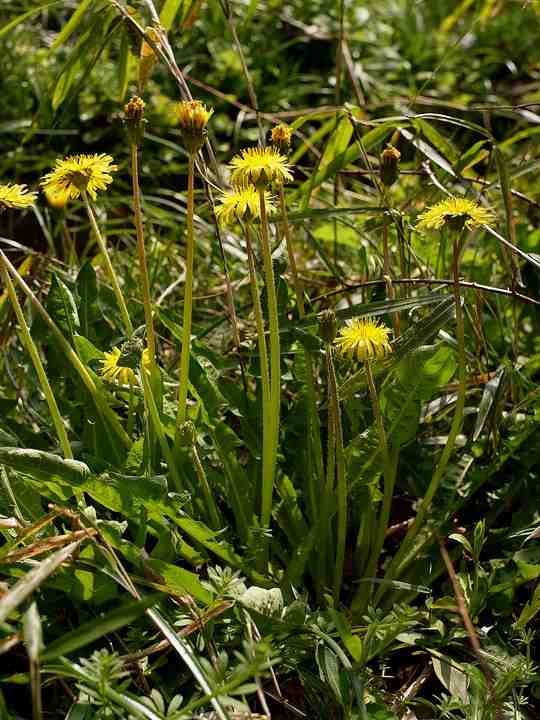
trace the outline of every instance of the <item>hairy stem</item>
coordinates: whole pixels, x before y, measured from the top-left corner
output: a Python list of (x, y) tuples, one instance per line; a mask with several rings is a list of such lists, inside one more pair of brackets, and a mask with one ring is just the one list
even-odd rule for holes
[(271, 425), (271, 440), (270, 455), (271, 461), (263, 478), (261, 520), (263, 528), (269, 528), (272, 505), (272, 500), (278, 449), (281, 384), (280, 367), (280, 346), (277, 299), (270, 244), (267, 214), (264, 193), (264, 189), (259, 189), (261, 221), (261, 241), (268, 306), (268, 311), (270, 342), (270, 410), (268, 421)]
[[(322, 483), (324, 478), (323, 456), (320, 432), (320, 427), (317, 406), (317, 392), (312, 353), (304, 347), (304, 355), (306, 367), (306, 400), (308, 420), (308, 439), (311, 452), (315, 462), (315, 466), (319, 482)], [(280, 209), (283, 221), (283, 230), (285, 235), (290, 268), (292, 274), (299, 315), (301, 319), (305, 317), (305, 307), (302, 283), (298, 274), (293, 242), (288, 219), (288, 214), (285, 201), (283, 185), (279, 185), (279, 195)], [(317, 498), (318, 491), (311, 472), (308, 479), (308, 497), (312, 519), (316, 519), (318, 512), (317, 508), (318, 504)]]
[(125, 330), (127, 335), (131, 336), (133, 332), (133, 326), (127, 308), (123, 294), (119, 284), (117, 276), (112, 265), (105, 241), (98, 224), (97, 220), (86, 191), (82, 191), (82, 196), (90, 222), (97, 240), (100, 251), (105, 263), (106, 269), (110, 279), (117, 302), (119, 306), (123, 321)]
[(329, 430), (334, 434), (334, 447), (335, 457), (337, 504), (337, 524), (333, 590), (334, 602), (338, 603), (342, 580), (345, 554), (347, 523), (347, 507), (348, 493), (345, 470), (342, 424), (339, 404), (337, 383), (332, 354), (331, 345), (328, 344), (326, 350), (326, 358), (329, 387), (329, 404), (331, 408), (332, 426)]
[(134, 217), (137, 239), (137, 246), (139, 265), (142, 281), (143, 299), (148, 350), (151, 368), (155, 368), (156, 356), (156, 343), (153, 322), (148, 270), (146, 256), (143, 220), (141, 207), (138, 171), (138, 148), (136, 144), (132, 142), (130, 149), (133, 202)]
[(194, 205), (194, 156), (190, 153), (188, 164), (187, 214), (186, 221), (186, 271), (184, 289), (184, 296), (183, 319), (178, 400), (177, 428), (186, 420), (189, 375), (189, 367), (191, 343), (191, 332), (193, 297), (194, 236), (193, 231)]

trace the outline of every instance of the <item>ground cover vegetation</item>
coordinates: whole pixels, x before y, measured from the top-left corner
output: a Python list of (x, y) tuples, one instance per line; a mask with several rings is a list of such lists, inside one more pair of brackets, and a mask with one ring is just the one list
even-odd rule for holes
[(179, 0), (128, 2), (121, 0), (9, 0), (0, 6), (2, 76), (0, 197), (0, 718), (18, 719), (348, 718), (357, 720), (528, 719), (539, 717), (538, 618), (540, 603), (538, 532), (540, 410), (538, 137), (540, 84), (539, 2), (382, 0), (378, 2)]

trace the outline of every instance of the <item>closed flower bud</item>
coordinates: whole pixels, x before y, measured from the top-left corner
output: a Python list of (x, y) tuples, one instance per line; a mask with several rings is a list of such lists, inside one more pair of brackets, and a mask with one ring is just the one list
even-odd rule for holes
[(196, 431), (194, 423), (190, 421), (185, 421), (180, 425), (179, 430), (179, 439), (182, 446), (192, 447), (195, 443), (196, 437)]
[(140, 146), (144, 135), (144, 127), (145, 121), (143, 117), (145, 104), (143, 100), (136, 95), (124, 106), (124, 123), (130, 144)]
[(328, 309), (323, 311), (319, 314), (319, 334), (323, 341), (328, 344), (333, 343), (337, 334), (337, 323), (335, 314), (333, 310)]
[(290, 147), (292, 135), (292, 129), (288, 126), (284, 124), (279, 124), (272, 129), (271, 134), (271, 142), (281, 153), (286, 153)]
[(399, 168), (398, 166), (401, 155), (399, 151), (389, 143), (381, 155), (380, 162), (380, 178), (382, 183), (387, 187), (389, 187), (397, 181), (399, 174)]
[(183, 140), (187, 150), (191, 154), (198, 152), (204, 143), (206, 136), (206, 126), (214, 110), (208, 110), (204, 104), (197, 100), (190, 101), (182, 101), (178, 107), (179, 122)]

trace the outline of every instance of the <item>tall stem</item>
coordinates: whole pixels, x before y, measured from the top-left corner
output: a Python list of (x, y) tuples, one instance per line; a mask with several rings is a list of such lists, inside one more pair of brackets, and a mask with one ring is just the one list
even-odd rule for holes
[[(308, 348), (304, 348), (304, 355), (306, 367), (306, 400), (308, 420), (308, 441), (315, 463), (317, 475), (321, 484), (324, 479), (323, 454), (320, 433), (320, 429), (317, 406), (317, 390), (312, 355)], [(287, 249), (300, 320), (305, 317), (305, 308), (303, 288), (298, 273), (292, 237), (288, 220), (288, 214), (285, 201), (283, 185), (280, 185), (278, 189), (281, 215), (283, 220), (283, 229), (286, 240)], [(313, 521), (318, 515), (318, 503), (317, 498), (319, 490), (315, 485), (311, 472), (308, 479), (308, 498), (311, 514)]]
[(270, 455), (271, 461), (268, 474), (263, 477), (261, 512), (261, 521), (263, 528), (267, 528), (270, 523), (273, 489), (277, 459), (279, 432), (280, 400), (281, 381), (280, 368), (280, 346), (277, 299), (271, 253), (268, 225), (268, 221), (263, 187), (259, 191), (261, 223), (261, 240), (267, 297), (270, 341), (270, 412), (268, 421), (271, 425), (271, 442)]
[[(416, 517), (402, 542), (398, 552), (391, 562), (385, 575), (385, 580), (390, 581), (400, 576), (413, 559), (417, 551), (414, 542), (424, 522), (434, 496), (444, 475), (462, 425), (465, 405), (466, 385), (466, 366), (465, 343), (463, 313), (461, 302), (459, 280), (459, 260), (461, 244), (461, 236), (454, 234), (453, 249), (453, 288), (456, 316), (456, 330), (458, 349), (458, 395), (452, 423), (447, 441), (424, 497), (418, 509)], [(375, 600), (379, 600), (384, 591), (382, 587), (377, 593)]]
[(252, 300), (257, 330), (260, 366), (262, 395), (262, 487), (265, 488), (273, 483), (272, 440), (272, 422), (268, 357), (267, 346), (264, 327), (264, 320), (257, 281), (254, 254), (251, 238), (251, 229), (249, 223), (244, 225)]
[(82, 191), (82, 195), (89, 219), (96, 237), (101, 254), (105, 262), (106, 269), (112, 284), (114, 293), (120, 309), (126, 333), (130, 336), (133, 332), (133, 326), (127, 308), (122, 291), (118, 282), (118, 279), (111, 262), (104, 238), (98, 225), (96, 217), (89, 200), (86, 191)]
[[(395, 289), (392, 282), (391, 273), (391, 267), (389, 245), (389, 225), (386, 213), (383, 213), (383, 242), (384, 264), (384, 278), (386, 283), (387, 293), (389, 300), (395, 300)], [(399, 313), (392, 313), (392, 319), (395, 337), (398, 338), (401, 334)], [(387, 202), (385, 193), (383, 195), (384, 202)]]
[(149, 353), (150, 364), (152, 368), (155, 366), (156, 344), (153, 322), (148, 270), (146, 256), (143, 221), (140, 197), (140, 191), (138, 173), (138, 146), (134, 143), (130, 143), (130, 152), (133, 201), (134, 219), (137, 237), (137, 246), (139, 265), (142, 281), (143, 299), (148, 349)]
[(55, 429), (63, 451), (64, 457), (68, 459), (73, 459), (73, 455), (71, 447), (63, 421), (45, 370), (39, 354), (38, 349), (32, 338), (21, 307), (16, 294), (15, 289), (8, 272), (5, 262), (0, 258), (2, 261), (0, 267), (5, 286), (20, 327), (21, 337), (26, 349), (30, 356), (47, 403), (49, 408)]
[(187, 213), (186, 222), (186, 273), (185, 277), (182, 338), (177, 419), (177, 427), (186, 420), (190, 354), (191, 344), (191, 331), (193, 296), (194, 237), (193, 232), (194, 204), (194, 155), (190, 153), (188, 163)]
[(334, 601), (338, 603), (340, 590), (342, 583), (345, 552), (347, 524), (347, 485), (346, 480), (342, 428), (336, 376), (332, 356), (331, 346), (327, 344), (326, 354), (329, 389), (329, 403), (331, 407), (332, 427), (328, 430), (334, 433), (334, 446), (335, 456), (337, 507), (337, 518), (336, 549), (334, 571), (334, 583), (333, 587)]

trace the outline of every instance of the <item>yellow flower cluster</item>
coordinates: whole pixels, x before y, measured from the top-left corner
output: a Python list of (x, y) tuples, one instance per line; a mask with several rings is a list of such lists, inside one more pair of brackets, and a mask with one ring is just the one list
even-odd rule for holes
[(232, 159), (230, 165), (233, 190), (222, 193), (219, 205), (216, 210), (218, 221), (223, 224), (229, 224), (241, 219), (252, 220), (260, 217), (260, 192), (262, 191), (267, 212), (272, 212), (275, 208), (272, 202), (270, 193), (266, 189), (273, 183), (282, 184), (293, 179), (290, 165), (285, 156), (281, 154), (275, 146), (265, 148), (252, 148), (246, 149)]

